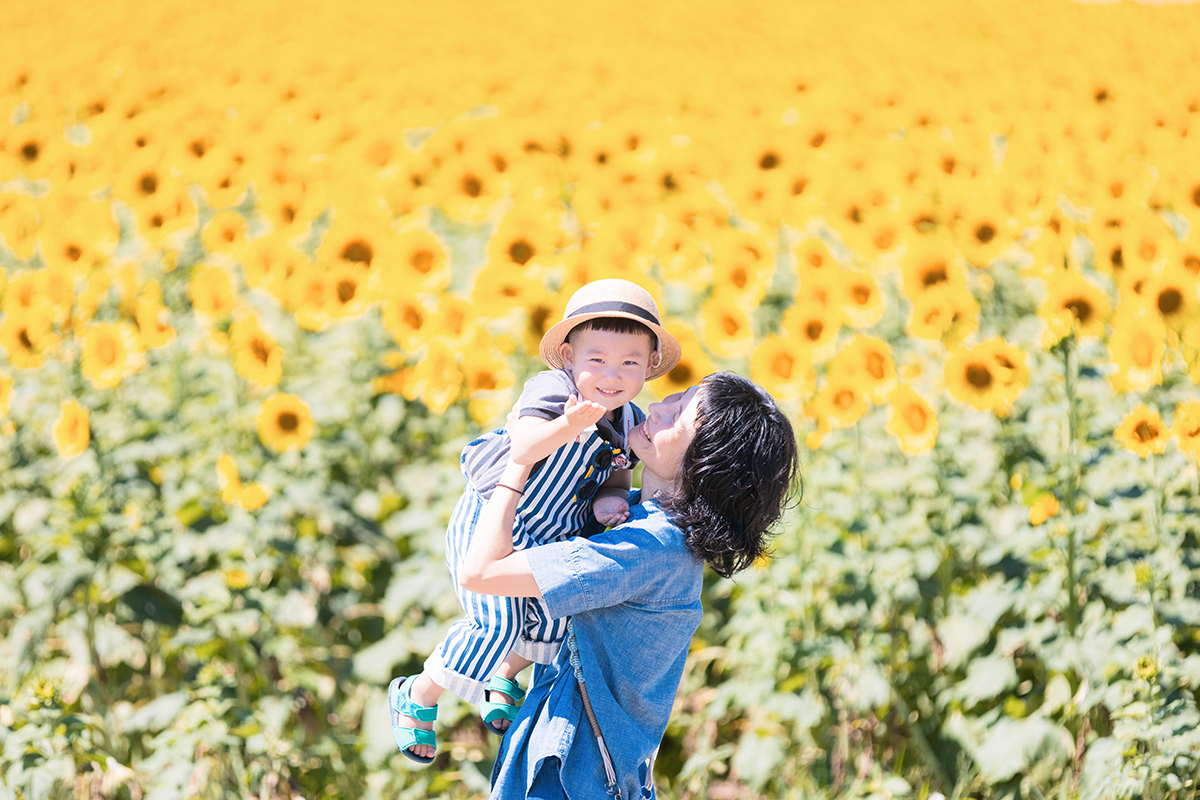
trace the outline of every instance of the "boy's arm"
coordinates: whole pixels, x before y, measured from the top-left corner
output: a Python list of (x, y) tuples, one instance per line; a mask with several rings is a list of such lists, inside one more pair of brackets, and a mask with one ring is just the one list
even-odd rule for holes
[(531, 467), (509, 461), (495, 490), (481, 512), (459, 574), (460, 587), (481, 594), (515, 597), (541, 597), (541, 591), (533, 576), (524, 552), (513, 550), (512, 531), (516, 510)]
[(519, 465), (532, 466), (571, 441), (584, 430), (596, 423), (606, 413), (603, 405), (590, 401), (580, 401), (574, 395), (567, 399), (563, 415), (552, 420), (546, 420), (533, 416), (520, 417), (510, 433), (510, 458)]

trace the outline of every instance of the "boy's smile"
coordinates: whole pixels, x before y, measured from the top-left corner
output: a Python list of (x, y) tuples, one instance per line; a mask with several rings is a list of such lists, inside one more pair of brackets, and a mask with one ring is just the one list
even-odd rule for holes
[(562, 345), (561, 352), (564, 368), (570, 372), (582, 399), (592, 401), (604, 406), (609, 414), (622, 405), (634, 399), (642, 389), (648, 372), (651, 354), (649, 337), (643, 334), (593, 330), (584, 330), (573, 334), (570, 341)]

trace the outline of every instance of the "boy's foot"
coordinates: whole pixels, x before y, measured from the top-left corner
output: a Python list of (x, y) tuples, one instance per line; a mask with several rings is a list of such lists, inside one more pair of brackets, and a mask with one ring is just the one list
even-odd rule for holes
[(484, 701), (481, 705), (481, 715), (485, 724), (492, 732), (502, 735), (508, 730), (518, 710), (517, 704), (524, 699), (525, 693), (515, 681), (498, 676), (493, 676), (485, 688)]
[(410, 695), (418, 679), (414, 676), (409, 678), (398, 678), (392, 681), (388, 693), (391, 723), (396, 744), (403, 754), (415, 761), (426, 764), (432, 761), (436, 751), (436, 740), (432, 731), (437, 712), (436, 702), (429, 706), (421, 706)]

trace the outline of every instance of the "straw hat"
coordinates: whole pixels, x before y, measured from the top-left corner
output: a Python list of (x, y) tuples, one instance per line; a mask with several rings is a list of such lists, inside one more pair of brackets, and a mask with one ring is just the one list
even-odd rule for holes
[(675, 367), (680, 359), (681, 349), (677, 340), (661, 326), (660, 318), (656, 304), (648, 292), (634, 283), (621, 279), (602, 279), (586, 284), (575, 292), (567, 303), (563, 320), (548, 330), (541, 340), (540, 353), (542, 360), (551, 368), (563, 368), (563, 363), (560, 354), (560, 348), (571, 330), (582, 323), (595, 318), (626, 318), (643, 324), (657, 336), (658, 342), (656, 360), (652, 361), (647, 381), (665, 374)]

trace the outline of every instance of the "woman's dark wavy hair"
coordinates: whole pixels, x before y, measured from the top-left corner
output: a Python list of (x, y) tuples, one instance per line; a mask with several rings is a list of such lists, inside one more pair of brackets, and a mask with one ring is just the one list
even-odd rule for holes
[(723, 577), (730, 577), (765, 554), (768, 539), (794, 492), (802, 492), (797, 441), (791, 424), (766, 391), (740, 375), (725, 372), (708, 375), (700, 384), (695, 434), (684, 455), (677, 490), (660, 504), (684, 535), (687, 549)]

